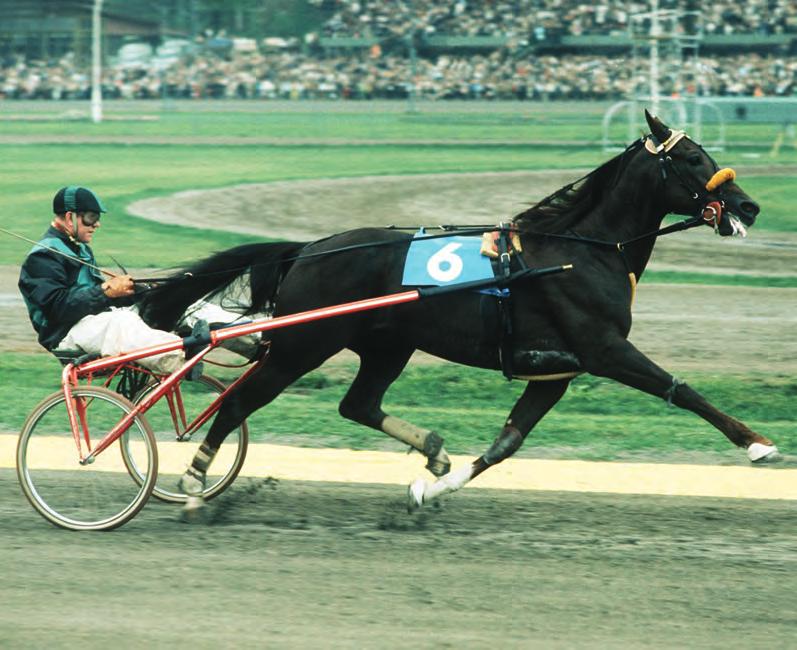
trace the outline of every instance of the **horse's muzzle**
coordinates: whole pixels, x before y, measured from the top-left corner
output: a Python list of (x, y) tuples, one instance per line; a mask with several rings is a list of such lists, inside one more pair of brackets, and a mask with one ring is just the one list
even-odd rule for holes
[(742, 193), (729, 192), (722, 197), (725, 204), (725, 209), (736, 216), (743, 222), (745, 226), (751, 226), (755, 223), (756, 218), (760, 211), (759, 205), (749, 197)]

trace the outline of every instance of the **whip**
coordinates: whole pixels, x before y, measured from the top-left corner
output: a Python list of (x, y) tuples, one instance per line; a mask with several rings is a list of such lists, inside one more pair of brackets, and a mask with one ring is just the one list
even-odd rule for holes
[[(118, 276), (114, 273), (101, 268), (91, 263), (59, 250), (45, 245), (14, 232), (0, 227), (0, 232), (4, 233), (21, 240), (40, 247), (44, 249), (74, 261), (78, 263), (98, 271), (104, 275), (113, 278)], [(149, 284), (161, 282), (165, 282), (169, 279), (163, 278), (147, 278), (143, 279), (133, 279), (133, 284)], [(112, 256), (110, 256), (125, 274), (127, 274), (126, 268)], [(193, 273), (185, 272), (184, 277), (192, 277)]]
[(31, 244), (39, 246), (44, 249), (79, 263), (95, 270), (111, 278), (117, 277), (117, 275), (109, 271), (103, 269), (91, 263), (72, 255), (70, 255), (54, 248), (47, 246), (21, 235), (0, 227), (0, 232), (4, 233)]

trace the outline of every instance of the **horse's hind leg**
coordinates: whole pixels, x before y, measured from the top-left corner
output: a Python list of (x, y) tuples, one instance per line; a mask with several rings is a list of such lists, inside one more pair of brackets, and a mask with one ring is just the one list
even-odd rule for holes
[(408, 509), (411, 513), (423, 504), (460, 489), (471, 480), (490, 467), (512, 456), (522, 444), (529, 432), (559, 400), (565, 392), (570, 380), (564, 379), (555, 381), (541, 382), (529, 382), (523, 394), (515, 405), (501, 432), (486, 452), (470, 464), (449, 473), (432, 484), (419, 479), (409, 486)]
[(359, 351), (361, 361), (358, 373), (352, 385), (340, 404), (339, 411), (343, 417), (384, 432), (421, 452), (428, 458), (427, 469), (436, 476), (442, 476), (450, 470), (450, 461), (443, 445), (443, 438), (433, 431), (421, 428), (394, 416), (387, 415), (381, 408), (383, 396), (387, 389), (400, 375), (413, 353), (413, 349), (399, 348), (399, 349)]
[(277, 355), (270, 356), (263, 366), (242, 385), (227, 397), (220, 408), (206, 436), (189, 467), (180, 479), (179, 488), (189, 496), (185, 508), (186, 513), (196, 510), (202, 506), (206, 474), (215, 456), (228, 433), (239, 426), (250, 414), (271, 402), (288, 386), (306, 373), (320, 365), (329, 356), (338, 350), (334, 350), (328, 354), (319, 354), (301, 364), (294, 358), (289, 357), (282, 363)]

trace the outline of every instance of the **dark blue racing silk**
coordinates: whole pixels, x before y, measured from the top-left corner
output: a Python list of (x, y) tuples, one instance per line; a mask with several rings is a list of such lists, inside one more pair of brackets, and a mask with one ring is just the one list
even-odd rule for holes
[(29, 252), (21, 268), (18, 285), (27, 307), (31, 322), (38, 335), (38, 342), (48, 350), (54, 349), (76, 323), (87, 315), (100, 313), (107, 310), (112, 306), (120, 306), (131, 303), (128, 298), (112, 299), (106, 297), (101, 288), (103, 279), (99, 271), (81, 264), (78, 259), (96, 266), (95, 258), (89, 245), (75, 242), (54, 227), (50, 227), (39, 242)]

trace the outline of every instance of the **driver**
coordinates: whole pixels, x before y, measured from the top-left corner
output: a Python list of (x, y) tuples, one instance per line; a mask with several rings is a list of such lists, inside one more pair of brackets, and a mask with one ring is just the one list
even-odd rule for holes
[[(38, 342), (49, 351), (80, 349), (84, 352), (113, 356), (136, 349), (181, 340), (176, 334), (150, 328), (132, 308), (134, 289), (133, 279), (128, 274), (104, 277), (97, 268), (93, 253), (89, 245), (100, 224), (100, 216), (107, 211), (94, 192), (85, 187), (70, 186), (59, 189), (53, 200), (53, 220), (38, 244), (31, 249), (22, 265), (18, 285), (26, 304), (31, 322), (38, 335)], [(170, 374), (184, 362), (184, 352), (180, 350), (141, 359), (137, 362), (158, 373)]]

